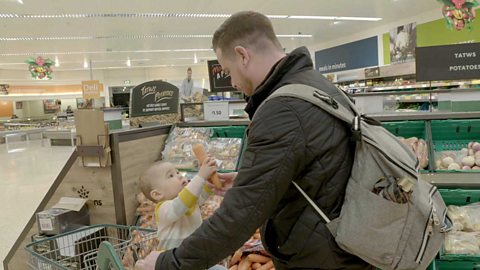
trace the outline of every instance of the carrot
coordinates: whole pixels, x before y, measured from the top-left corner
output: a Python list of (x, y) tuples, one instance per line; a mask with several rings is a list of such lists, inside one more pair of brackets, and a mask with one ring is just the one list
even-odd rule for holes
[(263, 264), (268, 263), (266, 262), (270, 261), (272, 260), (268, 257), (256, 254), (250, 254), (246, 257), (252, 262), (257, 262)]
[[(194, 145), (193, 145), (192, 149), (196, 157), (200, 163), (201, 165), (207, 157), (207, 155), (204, 146), (201, 144), (196, 144)], [(216, 172), (214, 172), (209, 180), (210, 180), (210, 182), (214, 184), (217, 189), (221, 189), (222, 188), (222, 184), (220, 181)]]
[(270, 261), (263, 265), (259, 268), (256, 270), (268, 270), (274, 266), (273, 263), (274, 262), (270, 260)]

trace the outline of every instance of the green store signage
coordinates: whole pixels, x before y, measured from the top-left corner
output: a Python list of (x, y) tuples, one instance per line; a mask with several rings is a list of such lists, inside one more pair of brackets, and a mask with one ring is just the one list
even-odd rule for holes
[[(449, 29), (446, 24), (444, 18), (426, 23), (417, 25), (417, 37), (416, 41), (418, 47), (435, 46), (470, 43), (480, 42), (480, 19), (474, 20), (472, 24), (472, 30), (470, 31), (466, 29), (459, 31)], [(391, 63), (390, 54), (390, 37), (388, 32), (383, 35), (383, 42), (384, 64), (386, 65)], [(477, 9), (477, 13), (480, 12), (480, 9)]]

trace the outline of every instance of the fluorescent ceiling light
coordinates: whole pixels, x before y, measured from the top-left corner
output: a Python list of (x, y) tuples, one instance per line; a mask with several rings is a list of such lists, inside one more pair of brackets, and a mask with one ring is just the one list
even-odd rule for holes
[(335, 20), (340, 20), (357, 21), (378, 21), (382, 20), (382, 18), (368, 17), (335, 17)]
[(304, 34), (294, 34), (290, 35), (277, 35), (277, 37), (282, 38), (312, 38), (313, 36), (314, 35)]
[(57, 55), (55, 58), (55, 67), (59, 67), (60, 65)]
[(84, 69), (87, 69), (89, 66), (87, 61), (85, 58), (83, 65)]
[[(214, 36), (210, 34), (162, 34), (158, 35), (120, 35), (104, 36), (100, 36), (68, 37), (0, 37), (0, 41), (41, 41), (64, 40), (85, 40), (108, 39), (138, 39), (161, 38), (211, 38)], [(298, 37), (300, 38), (305, 37), (309, 38), (313, 35), (299, 35), (281, 34), (276, 37)]]
[(333, 16), (299, 16), (293, 15), (295, 16), (288, 16), (288, 19), (302, 19), (319, 20), (333, 20), (336, 18)]
[[(4, 13), (0, 14), (0, 18), (22, 18), (45, 19), (51, 19), (74, 18), (82, 19), (97, 18), (194, 18), (205, 19), (227, 18), (231, 16), (231, 14), (219, 14), (197, 13), (102, 13), (80, 14), (24, 14)], [(382, 18), (370, 17), (352, 17), (330, 16), (299, 15), (298, 15), (265, 15), (271, 19), (291, 19), (314, 20), (342, 20), (365, 21), (377, 21), (382, 20)], [(20, 2), (23, 0), (16, 0)]]
[(198, 63), (198, 59), (196, 53), (194, 53), (194, 64), (197, 64)]
[(213, 49), (180, 49), (176, 50), (170, 49), (165, 50), (161, 49), (159, 50), (124, 50), (114, 51), (116, 50), (108, 51), (90, 51), (84, 52), (80, 51), (64, 52), (33, 52), (11, 53), (0, 53), (0, 56), (19, 56), (42, 55), (65, 55), (86, 54), (100, 54), (123, 53), (152, 53), (175, 52), (181, 52), (188, 51), (186, 52), (203, 51), (209, 51), (213, 53)]
[(129, 67), (131, 67), (131, 62), (130, 58), (127, 58), (126, 65)]

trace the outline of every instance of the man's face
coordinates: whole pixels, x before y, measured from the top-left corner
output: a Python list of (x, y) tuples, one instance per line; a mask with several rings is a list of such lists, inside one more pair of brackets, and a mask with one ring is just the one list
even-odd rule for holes
[(192, 72), (193, 71), (189, 70), (187, 72), (187, 76), (188, 80), (191, 80)]
[(248, 96), (252, 95), (254, 91), (251, 80), (249, 80), (247, 74), (245, 66), (243, 63), (242, 59), (239, 55), (235, 54), (234, 56), (224, 55), (220, 48), (215, 51), (218, 60), (222, 68), (225, 73), (229, 74), (231, 81), (232, 86), (243, 93)]

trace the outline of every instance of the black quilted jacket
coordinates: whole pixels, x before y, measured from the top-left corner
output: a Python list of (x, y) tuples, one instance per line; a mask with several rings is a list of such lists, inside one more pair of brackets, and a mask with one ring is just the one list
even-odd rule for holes
[(156, 263), (156, 270), (185, 269), (205, 269), (231, 254), (237, 249), (261, 226), (263, 245), (272, 256), (277, 270), (290, 269), (369, 269), (368, 265), (356, 257), (344, 252), (338, 247), (321, 219), (301, 196), (291, 183), (294, 179), (311, 196), (330, 218), (338, 217), (342, 204), (347, 180), (351, 170), (354, 148), (349, 139), (349, 127), (310, 103), (295, 98), (279, 97), (269, 100), (258, 110), (259, 105), (274, 91), (284, 85), (294, 83), (307, 84), (323, 90), (345, 104), (337, 89), (319, 73), (314, 70), (307, 48), (299, 48), (278, 62), (272, 69), (266, 79), (249, 99), (246, 110), (252, 120), (248, 132), (248, 145), (234, 186), (228, 191), (220, 208), (177, 248), (161, 254)]

